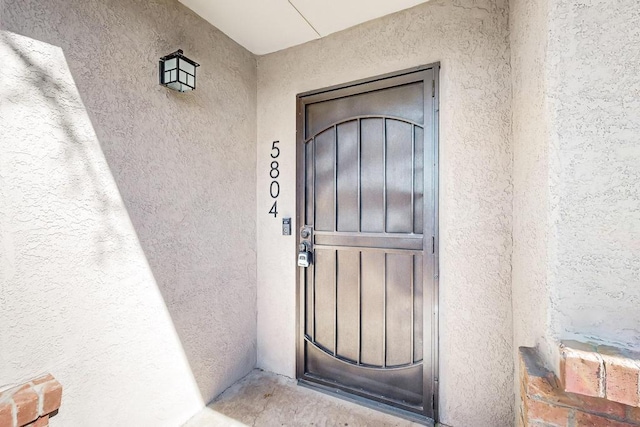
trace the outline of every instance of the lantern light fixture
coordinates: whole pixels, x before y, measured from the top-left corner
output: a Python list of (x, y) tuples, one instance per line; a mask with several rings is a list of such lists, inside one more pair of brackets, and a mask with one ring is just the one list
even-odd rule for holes
[(199, 64), (183, 55), (183, 50), (180, 49), (159, 59), (159, 78), (160, 84), (174, 90), (181, 92), (187, 92), (196, 89), (196, 68), (199, 67)]

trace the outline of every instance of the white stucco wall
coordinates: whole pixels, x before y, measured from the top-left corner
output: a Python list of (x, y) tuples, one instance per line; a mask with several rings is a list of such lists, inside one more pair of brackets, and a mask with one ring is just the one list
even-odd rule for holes
[(548, 95), (551, 108), (550, 169), (550, 201), (549, 278), (553, 301), (551, 313), (552, 332), (556, 338), (590, 339), (640, 349), (640, 193), (640, 8), (635, 0), (606, 1), (600, 0), (561, 0), (553, 2), (550, 11), (548, 62)]
[[(551, 341), (549, 314), (550, 297), (547, 258), (549, 227), (549, 109), (547, 90), (548, 1), (544, 0), (537, 1), (511, 0), (510, 5), (510, 32), (512, 77), (513, 185), (514, 196), (513, 205), (513, 222), (512, 291), (514, 327), (514, 356), (517, 361), (517, 349), (521, 346), (539, 347), (547, 360), (551, 360), (549, 353), (554, 345)], [(519, 386), (516, 375), (515, 396), (519, 400)]]
[[(258, 167), (257, 171), (258, 277), (258, 366), (289, 376), (295, 376), (295, 274), (295, 237), (281, 235), (281, 216), (295, 217), (295, 159), (296, 93), (438, 61), (441, 61), (440, 144), (440, 401), (441, 421), (452, 426), (506, 426), (513, 422), (513, 386), (511, 291), (511, 234), (512, 208), (510, 122), (511, 83), (507, 4), (503, 1), (435, 0), (421, 6), (365, 24), (310, 43), (258, 58)], [(279, 218), (267, 215), (272, 202), (269, 192), (270, 148), (273, 140), (281, 140)]]
[[(256, 358), (255, 271), (255, 193), (256, 61), (252, 55), (174, 0), (100, 0), (0, 1), (0, 285), (0, 387), (49, 371), (64, 385), (63, 402), (58, 415), (51, 419), (51, 426), (179, 426), (212, 398), (254, 367)], [(184, 95), (157, 85), (158, 58), (180, 48), (200, 63), (197, 91)]]
[(640, 128), (640, 47), (640, 10), (636, 1), (587, 1), (531, 2), (511, 0), (510, 14), (513, 90), (514, 200), (513, 300), (514, 310), (514, 347), (538, 345), (550, 368), (558, 369), (557, 345), (562, 338), (601, 342), (640, 350), (640, 184), (640, 145), (638, 139)]

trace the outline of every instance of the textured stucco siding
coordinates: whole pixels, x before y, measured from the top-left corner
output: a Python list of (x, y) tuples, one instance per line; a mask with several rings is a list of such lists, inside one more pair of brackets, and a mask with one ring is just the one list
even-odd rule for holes
[[(539, 347), (545, 356), (553, 345), (549, 343), (549, 311), (550, 299), (547, 257), (549, 226), (549, 112), (546, 73), (548, 33), (548, 2), (544, 0), (537, 1), (511, 0), (510, 5), (510, 36), (512, 79), (513, 181), (513, 226), (512, 287), (514, 330), (514, 361), (518, 356), (517, 350), (519, 346)], [(519, 400), (519, 386), (516, 374), (515, 395)], [(519, 363), (513, 364), (517, 370)]]
[[(256, 61), (254, 56), (174, 0), (116, 0), (4, 0), (0, 2), (0, 262), (0, 385), (15, 383), (43, 372), (50, 372), (65, 386), (61, 412), (51, 420), (51, 426), (178, 426), (203, 405), (256, 365), (255, 211)], [(203, 65), (198, 70), (198, 90), (181, 95), (158, 85), (158, 58), (179, 48)]]
[(577, 1), (554, 1), (550, 10), (548, 65), (548, 96), (551, 107), (550, 170), (550, 224), (552, 231), (549, 241), (550, 280), (553, 302), (551, 314), (553, 335), (557, 338), (591, 339), (640, 349), (640, 59), (640, 6), (636, 0), (605, 1), (601, 0)]
[[(503, 1), (435, 0), (415, 8), (355, 27), (317, 41), (258, 58), (258, 177), (257, 181), (258, 221), (258, 366), (289, 376), (295, 376), (295, 274), (295, 237), (281, 235), (281, 216), (295, 217), (295, 162), (296, 94), (302, 92), (437, 61), (441, 61), (440, 88), (440, 400), (441, 421), (452, 426), (507, 426), (513, 423), (513, 377), (511, 293), (511, 229), (512, 225), (511, 144), (511, 85), (507, 3)], [(270, 148), (273, 140), (281, 140), (279, 215), (277, 220), (268, 214), (272, 201), (269, 195)]]

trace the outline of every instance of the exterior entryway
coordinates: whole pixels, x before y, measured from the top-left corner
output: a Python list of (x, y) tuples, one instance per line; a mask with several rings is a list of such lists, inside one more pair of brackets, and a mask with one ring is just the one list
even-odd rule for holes
[(186, 423), (183, 427), (247, 427), (251, 426), (264, 427), (308, 427), (315, 426), (338, 427), (419, 427), (420, 424), (386, 414), (343, 400), (296, 386), (296, 382), (290, 378), (259, 370), (255, 370), (229, 388), (213, 402)]
[(437, 235), (436, 230), (437, 194), (437, 65), (415, 69), (300, 95), (298, 99), (298, 166), (299, 284), (299, 334), (297, 368), (298, 378), (308, 385), (347, 394), (351, 397), (411, 416), (434, 418), (437, 377), (437, 327), (435, 313), (437, 298)]

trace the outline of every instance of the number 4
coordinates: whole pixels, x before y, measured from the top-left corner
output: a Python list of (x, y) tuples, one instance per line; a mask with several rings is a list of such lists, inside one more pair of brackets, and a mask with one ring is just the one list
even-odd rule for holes
[(277, 201), (274, 201), (274, 202), (269, 212), (267, 213), (272, 214), (273, 214), (275, 219), (277, 216)]

